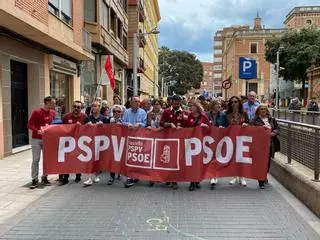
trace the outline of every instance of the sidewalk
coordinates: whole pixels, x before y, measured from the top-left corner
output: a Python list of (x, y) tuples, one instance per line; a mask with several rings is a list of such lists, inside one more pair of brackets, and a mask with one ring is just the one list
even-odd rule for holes
[[(29, 185), (31, 182), (31, 168), (32, 156), (31, 149), (23, 152), (16, 154), (0, 160), (0, 224), (3, 224), (7, 220), (23, 210), (30, 204), (54, 188), (55, 185), (47, 187), (40, 186), (36, 191), (29, 190)], [(42, 173), (42, 162), (40, 162), (40, 166), (39, 177)], [(55, 179), (55, 176), (50, 176), (49, 179), (52, 183)]]

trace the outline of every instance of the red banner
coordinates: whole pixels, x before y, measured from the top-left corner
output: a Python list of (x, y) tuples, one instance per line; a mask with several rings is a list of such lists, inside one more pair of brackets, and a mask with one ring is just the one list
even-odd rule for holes
[(46, 129), (43, 138), (44, 174), (89, 173), (97, 172), (101, 170), (115, 172), (129, 177), (148, 180), (167, 182), (190, 181), (198, 181), (212, 177), (241, 176), (254, 179), (266, 180), (267, 168), (270, 145), (270, 131), (262, 127), (246, 127), (234, 126), (227, 128), (209, 128), (201, 127), (181, 129), (156, 130), (148, 129), (132, 129), (119, 125), (86, 125), (53, 125)]

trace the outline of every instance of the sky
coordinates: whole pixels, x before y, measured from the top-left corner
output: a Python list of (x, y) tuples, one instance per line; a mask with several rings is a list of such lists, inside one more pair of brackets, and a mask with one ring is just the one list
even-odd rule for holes
[(283, 23), (287, 14), (296, 6), (312, 6), (316, 5), (320, 6), (320, 0), (158, 0), (160, 9), (161, 19), (159, 26), (160, 33), (159, 36), (159, 46), (166, 46), (172, 49), (182, 50), (194, 53), (201, 62), (213, 62), (213, 36), (216, 31), (225, 27), (236, 25), (250, 25), (252, 28), (254, 19), (258, 10), (263, 24), (267, 28), (279, 28), (284, 27)]

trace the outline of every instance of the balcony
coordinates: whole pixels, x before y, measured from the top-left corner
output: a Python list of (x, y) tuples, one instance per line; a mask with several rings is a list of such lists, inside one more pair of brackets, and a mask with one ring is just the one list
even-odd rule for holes
[(144, 60), (141, 58), (139, 58), (138, 72), (140, 73), (144, 73), (146, 69), (145, 68)]
[(83, 40), (83, 49), (86, 51), (91, 53), (92, 49), (92, 41), (90, 33), (84, 29), (82, 30)]
[(139, 11), (139, 22), (144, 22), (146, 18), (144, 10), (144, 8), (143, 4), (141, 0), (137, 0), (139, 1), (138, 5)]
[(143, 34), (141, 30), (139, 32), (139, 46), (140, 48), (144, 48), (144, 47), (146, 44), (146, 38), (144, 34)]

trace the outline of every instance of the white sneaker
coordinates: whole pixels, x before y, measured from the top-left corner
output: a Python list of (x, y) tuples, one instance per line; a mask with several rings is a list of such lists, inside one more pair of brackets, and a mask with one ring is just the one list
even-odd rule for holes
[(92, 179), (92, 178), (87, 179), (89, 180), (84, 181), (84, 185), (89, 186), (93, 184)]
[(218, 183), (218, 178), (211, 178), (210, 183), (212, 185), (214, 185)]
[(230, 185), (234, 185), (239, 179), (240, 178), (236, 177), (232, 179), (229, 183)]
[(100, 181), (100, 177), (98, 176), (96, 176), (93, 181), (95, 183), (99, 183)]
[(241, 177), (240, 179), (240, 183), (239, 181), (240, 185), (242, 185), (244, 187), (248, 186), (247, 185), (246, 180), (245, 182), (245, 178)]

